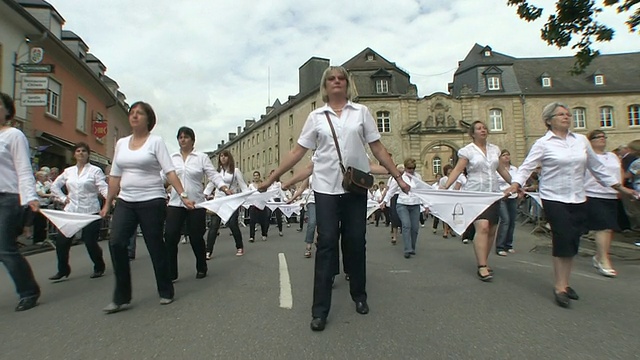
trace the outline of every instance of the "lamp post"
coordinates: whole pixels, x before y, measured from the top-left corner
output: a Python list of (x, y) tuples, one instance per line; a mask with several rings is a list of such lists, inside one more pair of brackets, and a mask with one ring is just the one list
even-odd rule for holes
[(25, 38), (20, 43), (14, 55), (13, 68), (14, 66), (13, 77), (14, 75), (13, 82), (12, 96), (15, 102), (16, 99), (17, 77), (19, 70), (20, 62), (19, 64), (20, 59), (26, 55), (26, 54), (21, 56), (20, 54), (20, 50), (24, 44), (28, 45), (31, 41), (30, 37), (29, 36), (25, 36)]

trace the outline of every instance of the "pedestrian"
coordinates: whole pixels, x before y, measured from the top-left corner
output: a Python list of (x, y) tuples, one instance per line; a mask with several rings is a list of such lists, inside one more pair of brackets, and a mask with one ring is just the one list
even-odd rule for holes
[[(470, 126), (468, 134), (472, 138), (472, 142), (458, 151), (458, 162), (450, 173), (444, 188), (448, 189), (467, 168), (467, 182), (464, 187), (465, 191), (499, 192), (497, 176), (502, 176), (507, 183), (511, 183), (511, 177), (506, 169), (499, 167), (500, 148), (488, 141), (488, 129), (482, 121), (473, 121)], [(476, 218), (473, 223), (476, 231), (473, 244), (477, 265), (477, 275), (481, 281), (490, 281), (493, 277), (493, 271), (488, 265), (488, 258), (494, 243), (499, 217), (499, 202), (495, 202)]]
[(132, 236), (139, 225), (153, 265), (161, 305), (172, 304), (174, 297), (174, 288), (170, 278), (167, 251), (163, 240), (164, 224), (167, 210), (166, 195), (162, 173), (166, 176), (169, 183), (180, 195), (181, 200), (189, 210), (194, 206), (177, 175), (166, 146), (161, 137), (150, 133), (156, 123), (156, 114), (148, 103), (139, 101), (133, 104), (130, 108), (128, 116), (132, 134), (117, 141), (109, 181), (108, 195), (100, 214), (103, 218), (108, 214), (114, 199), (117, 199), (111, 222), (110, 252), (113, 265), (116, 283), (112, 302), (102, 310), (108, 314), (117, 312), (128, 308), (132, 297), (130, 263), (128, 247)]
[[(283, 224), (282, 213), (279, 207), (272, 211), (268, 208), (264, 209), (268, 211), (268, 219), (271, 219), (272, 216), (275, 216), (276, 223), (279, 232), (279, 236), (282, 237), (283, 235)], [(275, 182), (274, 181), (268, 190), (275, 190), (279, 192), (279, 195), (271, 199), (270, 198), (270, 202), (278, 202), (287, 201), (286, 195), (284, 193), (282, 189), (282, 185), (279, 178)], [(270, 220), (267, 223), (267, 234), (270, 224)], [(270, 177), (273, 174), (274, 170), (269, 173)], [(262, 241), (266, 241), (265, 237)]]
[(372, 153), (398, 182), (404, 192), (409, 192), (409, 187), (401, 178), (401, 173), (397, 171), (390, 156), (381, 142), (377, 127), (367, 107), (350, 101), (356, 95), (355, 87), (346, 70), (341, 67), (331, 66), (324, 71), (320, 85), (321, 96), (326, 105), (312, 111), (307, 118), (297, 143), (286, 158), (268, 179), (260, 186), (260, 191), (266, 191), (268, 187), (303, 158), (308, 149), (315, 149), (312, 187), (315, 193), (316, 215), (318, 233), (317, 250), (315, 260), (314, 283), (311, 329), (316, 332), (324, 330), (331, 305), (332, 280), (335, 270), (335, 259), (338, 253), (338, 244), (341, 234), (348, 250), (345, 254), (349, 267), (351, 297), (355, 304), (357, 313), (366, 315), (369, 311), (366, 289), (366, 216), (367, 196), (365, 192), (346, 191), (343, 185), (342, 165), (367, 172), (370, 168), (365, 147), (368, 143)]
[(34, 277), (31, 267), (23, 255), (19, 252), (17, 239), (24, 229), (25, 210), (24, 206), (28, 206), (32, 212), (37, 213), (39, 209), (39, 202), (30, 160), (29, 142), (21, 131), (9, 125), (15, 114), (15, 106), (12, 98), (4, 93), (0, 93), (0, 117), (3, 121), (0, 131), (0, 159), (0, 219), (0, 260), (5, 266), (15, 286), (20, 301), (14, 311), (25, 311), (37, 306), (40, 295), (40, 289)]
[[(262, 240), (267, 241), (269, 222), (269, 209), (265, 206), (262, 210), (252, 204), (249, 208), (250, 223), (249, 234), (250, 232), (249, 242), (253, 243), (255, 241), (255, 237), (256, 225), (260, 224)], [(260, 171), (254, 171), (252, 175), (253, 175), (253, 181), (248, 187), (249, 190), (257, 190), (262, 182), (261, 175)]]
[[(307, 174), (306, 177), (288, 202), (293, 202), (300, 197), (302, 197), (302, 205), (305, 210), (305, 213), (307, 217), (307, 230), (304, 238), (305, 246), (304, 257), (309, 259), (312, 255), (312, 246), (315, 238), (317, 221), (316, 220), (315, 198), (312, 186), (313, 176)], [(295, 173), (293, 178), (286, 182), (283, 186), (289, 187), (292, 184), (298, 182), (296, 175)], [(307, 171), (312, 172), (313, 163), (311, 163)]]
[[(56, 178), (51, 187), (52, 194), (63, 203), (65, 212), (85, 214), (100, 214), (100, 196), (107, 198), (108, 186), (105, 180), (105, 174), (100, 168), (89, 163), (90, 146), (83, 142), (79, 142), (74, 147), (74, 158), (77, 164), (67, 168)], [(103, 257), (102, 247), (98, 244), (102, 220), (98, 219), (85, 226), (82, 230), (81, 240), (85, 245), (88, 254), (94, 265), (93, 272), (89, 278), (98, 278), (103, 276), (106, 267)], [(56, 238), (56, 251), (58, 267), (57, 273), (49, 278), (49, 280), (58, 281), (64, 277), (68, 277), (71, 271), (69, 263), (69, 254), (73, 236), (67, 237), (59, 232)], [(63, 188), (67, 189), (67, 194), (63, 194)]]
[[(167, 209), (164, 238), (168, 254), (170, 279), (175, 282), (178, 278), (178, 246), (183, 228), (185, 228), (189, 238), (191, 247), (196, 260), (196, 280), (206, 277), (208, 269), (206, 261), (206, 253), (204, 237), (206, 229), (206, 209), (202, 208), (188, 209), (182, 201), (180, 194), (172, 187)], [(185, 126), (178, 129), (177, 138), (180, 150), (172, 154), (171, 159), (177, 175), (180, 180), (188, 197), (196, 203), (205, 202), (203, 180), (205, 178), (223, 191), (229, 190), (224, 184), (222, 178), (213, 166), (209, 157), (204, 153), (195, 151), (194, 147), (196, 138), (193, 129)]]
[(572, 113), (568, 106), (558, 102), (552, 102), (542, 109), (542, 118), (548, 130), (544, 136), (536, 140), (518, 171), (511, 186), (504, 192), (506, 196), (518, 190), (540, 163), (541, 167), (539, 192), (545, 214), (551, 228), (552, 238), (552, 251), (555, 283), (553, 291), (556, 303), (562, 307), (570, 307), (570, 300), (578, 300), (579, 296), (570, 286), (569, 282), (574, 258), (578, 251), (581, 235), (585, 232), (587, 214), (585, 188), (585, 171), (589, 170), (601, 185), (612, 188), (623, 194), (630, 196), (637, 196), (636, 192), (622, 186), (613, 174), (607, 173), (606, 168), (592, 149), (586, 136), (570, 131)]
[[(36, 182), (35, 186), (35, 190), (37, 194), (40, 208), (48, 208), (51, 202), (54, 197), (50, 189), (51, 184), (48, 179), (48, 173), (42, 170), (35, 173)], [(48, 222), (46, 217), (40, 212), (35, 212), (33, 215), (33, 244), (44, 242), (48, 237)]]
[[(506, 197), (500, 200), (499, 207), (499, 224), (497, 232), (496, 245), (496, 254), (500, 256), (505, 256), (509, 253), (514, 253), (513, 244), (513, 239), (517, 214), (517, 196)], [(513, 179), (517, 171), (517, 167), (513, 166), (511, 163), (510, 153), (507, 149), (503, 149), (500, 155), (499, 166), (507, 170)], [(504, 192), (510, 185), (501, 176), (497, 176), (500, 190)]]
[[(248, 187), (244, 180), (241, 170), (236, 167), (234, 159), (231, 153), (227, 150), (223, 150), (218, 156), (218, 166), (217, 170), (222, 177), (224, 186), (227, 190), (226, 193), (218, 188), (215, 192), (215, 198), (220, 198), (231, 194), (248, 191)], [(242, 235), (239, 228), (238, 220), (240, 208), (237, 208), (226, 223), (230, 229), (235, 241), (236, 249), (236, 256), (244, 256), (244, 249)], [(209, 260), (212, 258), (213, 250), (219, 231), (221, 224), (221, 219), (217, 214), (213, 214), (207, 237), (206, 259)]]

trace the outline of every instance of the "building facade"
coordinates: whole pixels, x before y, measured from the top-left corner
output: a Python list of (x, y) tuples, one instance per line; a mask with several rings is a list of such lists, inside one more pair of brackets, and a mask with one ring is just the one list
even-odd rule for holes
[(63, 29), (64, 19), (50, 4), (42, 0), (0, 0), (0, 50), (0, 91), (13, 95), (17, 108), (15, 127), (20, 127), (26, 134), (31, 146), (34, 166), (54, 166), (62, 168), (74, 163), (72, 149), (77, 142), (86, 142), (91, 148), (90, 161), (104, 169), (110, 162), (117, 138), (126, 135), (128, 127), (127, 106), (124, 95), (119, 91), (117, 83), (105, 75), (106, 67), (90, 53), (88, 45), (75, 33)]
[[(475, 44), (459, 65), (449, 86), (449, 93), (438, 92), (418, 98), (416, 85), (412, 84), (408, 73), (368, 47), (343, 64), (352, 76), (358, 91), (357, 102), (368, 106), (382, 136), (381, 140), (398, 164), (410, 157), (417, 160), (418, 170), (426, 181), (433, 181), (446, 164), (455, 164), (458, 150), (470, 142), (467, 132), (470, 123), (476, 120), (485, 122), (491, 133), (489, 141), (511, 152), (513, 162), (517, 165), (523, 160), (534, 141), (546, 132), (541, 116), (542, 108), (550, 102), (559, 101), (569, 106), (573, 111), (574, 131), (584, 133), (596, 129), (603, 129), (607, 134), (612, 149), (640, 137), (640, 53), (603, 55), (595, 59), (583, 75), (574, 76), (569, 73), (574, 61), (574, 57), (536, 58), (517, 58), (494, 52), (491, 47)], [(264, 174), (277, 167), (281, 158), (292, 148), (310, 111), (323, 104), (319, 90), (320, 77), (330, 60), (313, 57), (299, 68), (299, 93), (288, 98), (286, 102), (275, 101), (258, 120), (246, 120), (244, 126), (229, 134), (227, 142), (223, 141), (211, 155), (215, 156), (222, 149), (230, 149), (242, 171), (247, 175), (256, 170)], [(296, 166), (292, 172), (305, 167), (308, 160)]]

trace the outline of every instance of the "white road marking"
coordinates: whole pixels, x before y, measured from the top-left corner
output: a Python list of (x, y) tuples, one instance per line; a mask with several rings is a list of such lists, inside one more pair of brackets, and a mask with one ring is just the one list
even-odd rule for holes
[[(597, 276), (589, 274), (573, 271), (572, 274), (585, 277), (588, 278), (603, 281), (605, 281), (608, 280), (601, 276)], [(526, 264), (539, 267), (548, 268), (552, 268), (552, 266), (548, 265), (540, 264), (532, 262), (525, 261), (519, 260), (514, 261), (516, 262)]]
[(282, 253), (278, 253), (279, 263), (280, 285), (280, 307), (287, 309), (292, 309), (293, 303), (291, 286), (289, 273), (285, 255)]
[(388, 272), (393, 273), (411, 273), (411, 271), (409, 270), (391, 270)]

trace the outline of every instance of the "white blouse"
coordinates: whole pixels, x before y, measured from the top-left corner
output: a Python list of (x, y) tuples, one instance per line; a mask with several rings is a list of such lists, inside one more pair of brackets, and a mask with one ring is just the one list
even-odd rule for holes
[(499, 192), (499, 190), (496, 170), (499, 164), (500, 149), (495, 144), (486, 143), (486, 155), (475, 143), (471, 143), (458, 151), (458, 156), (468, 159), (467, 172), (467, 183), (465, 186), (465, 191)]
[(20, 205), (25, 205), (31, 201), (38, 200), (35, 187), (36, 183), (31, 165), (28, 141), (25, 136), (20, 130), (11, 127), (0, 131), (0, 175), (0, 193), (20, 194)]
[[(205, 201), (203, 180), (205, 176), (210, 183), (219, 188), (224, 185), (220, 175), (213, 166), (209, 157), (203, 153), (191, 151), (185, 161), (180, 152), (172, 153), (171, 159), (176, 170), (176, 172), (189, 199), (199, 203)], [(175, 189), (172, 188), (168, 205), (176, 207), (185, 207), (180, 196)]]
[(557, 136), (549, 130), (544, 136), (536, 140), (523, 163), (519, 168), (513, 182), (523, 185), (538, 165), (542, 165), (539, 181), (539, 193), (541, 199), (569, 203), (582, 203), (586, 201), (585, 188), (585, 171), (588, 169), (602, 185), (609, 187), (619, 183), (614, 175), (607, 173), (605, 166), (601, 163), (585, 136), (571, 132), (564, 138)]
[(333, 136), (325, 114), (327, 111), (334, 127), (340, 148), (345, 168), (352, 166), (362, 171), (369, 172), (370, 168), (365, 145), (379, 140), (380, 136), (376, 124), (367, 107), (363, 105), (347, 102), (340, 117), (326, 104), (310, 113), (304, 125), (298, 141), (299, 145), (307, 149), (315, 149), (313, 174), (314, 178), (313, 190), (325, 194), (344, 194), (345, 191), (342, 186), (343, 175), (340, 168), (338, 155)]
[(161, 137), (154, 135), (149, 135), (146, 141), (139, 149), (132, 150), (128, 147), (133, 135), (119, 139), (116, 145), (112, 167), (110, 176), (121, 177), (120, 188), (118, 198), (128, 202), (142, 202), (160, 198), (165, 200), (166, 196), (163, 179), (161, 175), (161, 171), (165, 174), (175, 170), (166, 146)]
[[(396, 181), (391, 181), (387, 193), (384, 198), (383, 202), (390, 205), (390, 200), (395, 194), (399, 194), (397, 201), (397, 204), (408, 205), (418, 205), (422, 204), (422, 200), (411, 192), (407, 193), (409, 194), (403, 192), (399, 186)], [(417, 181), (423, 182), (421, 176), (416, 171), (412, 176), (405, 171), (402, 175), (403, 180), (409, 185), (413, 188), (416, 187)]]
[[(216, 198), (226, 196), (226, 193), (219, 189), (225, 186), (234, 193), (247, 192), (249, 189), (244, 179), (241, 171), (236, 167), (233, 172), (229, 172), (225, 169), (219, 169), (218, 171), (222, 179), (222, 184), (217, 187), (214, 194)], [(204, 191), (204, 195), (210, 195), (214, 187), (210, 181), (209, 183)]]
[[(617, 199), (618, 195), (616, 190), (610, 187), (606, 187), (597, 182), (597, 181), (591, 172), (587, 170), (585, 173), (585, 192), (587, 197), (610, 199)], [(601, 154), (597, 154), (598, 159), (601, 161), (605, 168), (607, 173), (612, 174), (617, 179), (618, 183), (621, 183), (621, 163), (619, 157), (610, 152)]]
[[(511, 184), (507, 183), (497, 171), (496, 171), (499, 187), (499, 191), (503, 191), (510, 187)], [(510, 165), (509, 164), (509, 169), (508, 171), (512, 179), (514, 178), (516, 174), (518, 169), (516, 166)]]
[[(80, 173), (77, 165), (66, 168), (56, 179), (51, 186), (51, 191), (62, 203), (69, 199), (69, 203), (65, 207), (63, 211), (86, 214), (97, 214), (100, 210), (100, 204), (98, 196), (101, 195), (105, 198), (107, 197), (108, 188), (103, 171), (98, 167), (91, 164), (86, 164)], [(66, 185), (68, 196), (62, 192), (62, 187)]]

